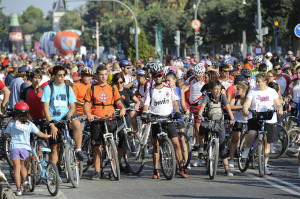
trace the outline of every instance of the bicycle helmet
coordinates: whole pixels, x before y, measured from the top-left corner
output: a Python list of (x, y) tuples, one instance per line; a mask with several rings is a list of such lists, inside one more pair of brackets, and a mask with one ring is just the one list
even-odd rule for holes
[(245, 58), (249, 61), (252, 61), (253, 59), (253, 57), (252, 56), (248, 56)]
[(247, 68), (243, 68), (241, 71), (241, 75), (243, 75), (245, 77), (251, 77), (252, 75), (252, 74), (251, 70)]
[(261, 55), (257, 56), (253, 59), (253, 64), (259, 63), (263, 62), (263, 56)]
[(14, 107), (14, 111), (17, 113), (28, 113), (30, 108), (29, 107), (27, 103), (23, 102), (18, 102)]
[(153, 63), (149, 63), (150, 70), (151, 74), (153, 74), (163, 72), (162, 67), (158, 65), (160, 64), (156, 63), (152, 62)]
[(197, 64), (194, 68), (194, 74), (197, 76), (204, 75), (205, 71), (205, 67), (203, 63), (201, 62)]
[(141, 60), (137, 60), (136, 62), (137, 64), (141, 64)]
[(165, 66), (163, 69), (163, 75), (166, 76), (167, 76), (167, 75), (169, 72), (169, 66)]
[(93, 76), (93, 71), (87, 67), (86, 67), (82, 69), (81, 72), (81, 76)]
[(130, 62), (127, 60), (122, 60), (119, 64), (121, 68), (124, 67), (133, 65), (130, 63), (132, 62)]
[(141, 69), (138, 69), (135, 73), (139, 76), (145, 76), (145, 70)]

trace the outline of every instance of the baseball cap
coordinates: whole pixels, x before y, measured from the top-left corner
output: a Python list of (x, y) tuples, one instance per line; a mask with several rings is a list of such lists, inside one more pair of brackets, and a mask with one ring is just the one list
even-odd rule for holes
[(24, 66), (18, 68), (18, 73), (23, 73), (27, 71), (27, 68)]
[(273, 57), (272, 53), (271, 52), (267, 52), (266, 55), (268, 57)]

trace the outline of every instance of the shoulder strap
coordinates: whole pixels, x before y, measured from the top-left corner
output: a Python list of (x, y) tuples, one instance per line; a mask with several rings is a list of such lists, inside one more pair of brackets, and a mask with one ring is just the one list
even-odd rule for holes
[(238, 95), (236, 95), (235, 98), (235, 104), (236, 106), (238, 99), (239, 101), (240, 96)]
[(51, 102), (51, 98), (53, 94), (54, 88), (53, 84), (50, 82), (49, 81), (49, 85), (51, 92), (50, 96), (50, 100)]
[(91, 86), (92, 96), (92, 105), (94, 106), (95, 105), (94, 98), (94, 86), (96, 85), (92, 84)]
[(68, 107), (69, 105), (69, 93), (70, 87), (66, 84), (65, 83), (66, 89), (67, 99)]
[(28, 96), (31, 89), (31, 86), (26, 89), (25, 98), (25, 102), (28, 103)]
[(95, 106), (104, 106), (102, 107), (107, 106), (113, 106), (114, 102), (114, 94), (115, 90), (114, 85), (113, 85), (109, 83), (108, 83), (112, 88), (112, 97), (113, 95), (111, 104), (107, 105), (102, 104), (104, 103), (100, 104), (95, 104), (94, 97), (94, 90), (95, 84), (93, 84), (91, 85), (92, 97), (92, 105)]

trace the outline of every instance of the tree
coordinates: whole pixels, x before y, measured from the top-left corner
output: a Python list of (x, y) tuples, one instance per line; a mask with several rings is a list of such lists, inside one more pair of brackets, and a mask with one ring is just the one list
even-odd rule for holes
[(78, 10), (70, 10), (72, 11), (68, 11), (61, 17), (60, 22), (60, 24), (61, 30), (74, 29), (80, 29), (80, 28), (82, 24), (81, 18), (80, 14)]

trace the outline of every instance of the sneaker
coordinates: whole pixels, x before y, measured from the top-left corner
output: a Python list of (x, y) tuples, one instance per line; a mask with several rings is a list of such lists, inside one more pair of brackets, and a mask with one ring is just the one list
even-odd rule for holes
[(81, 151), (77, 151), (76, 154), (77, 159), (81, 161), (83, 161), (84, 159), (88, 159), (87, 158), (86, 154)]
[(22, 190), (21, 189), (17, 189), (16, 194), (16, 196), (22, 196)]
[(228, 171), (225, 171), (225, 176), (229, 176), (229, 177), (233, 176), (233, 174), (230, 170), (226, 170)]
[(191, 170), (189, 169), (191, 169), (191, 164), (188, 164), (187, 169)]
[(202, 161), (200, 158), (196, 158), (198, 159), (195, 159), (194, 163), (191, 165), (194, 167), (198, 167), (196, 166), (201, 167), (203, 166)]
[(100, 172), (95, 172), (95, 173), (91, 178), (91, 180), (99, 180), (101, 176), (100, 177)]
[(28, 181), (24, 181), (23, 184), (23, 191), (25, 192), (29, 192), (30, 191), (29, 182)]
[(248, 153), (249, 155), (250, 148), (245, 148), (243, 152), (242, 153), (241, 157), (244, 159), (247, 159), (248, 157)]
[(0, 171), (0, 182), (7, 182), (7, 179), (2, 171)]
[(230, 168), (234, 168), (234, 160), (229, 160), (228, 163), (228, 167)]
[(199, 154), (204, 154), (204, 150), (203, 147), (200, 147), (198, 151)]
[(265, 174), (268, 175), (272, 175), (272, 172), (267, 168), (269, 167), (265, 166)]
[(183, 178), (188, 178), (188, 176), (186, 172), (186, 169), (181, 169), (177, 172), (179, 173), (177, 174)]

